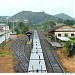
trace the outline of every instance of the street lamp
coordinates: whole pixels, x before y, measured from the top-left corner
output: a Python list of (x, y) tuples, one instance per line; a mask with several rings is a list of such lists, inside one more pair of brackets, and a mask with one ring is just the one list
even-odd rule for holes
[[(18, 22), (18, 20), (13, 20), (12, 22), (13, 24), (12, 33), (15, 33), (14, 28), (15, 30), (15, 25), (14, 27), (15, 23), (17, 24)], [(17, 26), (17, 25), (16, 25), (16, 26)]]
[(13, 34), (14, 32), (14, 20), (13, 22)]

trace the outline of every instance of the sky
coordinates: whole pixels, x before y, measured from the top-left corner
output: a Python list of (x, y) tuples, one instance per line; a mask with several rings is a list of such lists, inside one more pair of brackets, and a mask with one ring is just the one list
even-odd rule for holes
[(72, 17), (75, 17), (75, 7), (74, 9), (75, 5), (75, 0), (0, 0), (0, 16), (12, 16), (17, 13), (22, 11), (26, 11), (39, 12), (43, 12), (43, 11), (48, 14), (53, 15), (61, 13), (64, 13)]

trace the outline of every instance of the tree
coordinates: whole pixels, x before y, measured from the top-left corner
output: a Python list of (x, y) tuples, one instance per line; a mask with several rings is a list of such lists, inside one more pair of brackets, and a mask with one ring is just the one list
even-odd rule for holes
[(70, 52), (72, 41), (70, 40), (66, 41), (65, 44), (66, 49), (68, 56), (70, 53)]
[(74, 25), (74, 20), (66, 20), (63, 22), (67, 25)]
[(28, 26), (24, 26), (23, 31), (22, 29), (22, 34), (25, 34), (29, 29), (29, 27)]
[(55, 21), (51, 21), (49, 22), (51, 27), (52, 28), (56, 26), (56, 25)]
[(21, 30), (22, 29), (24, 28), (25, 24), (26, 23), (20, 22), (19, 21), (18, 26)]
[(45, 30), (47, 30), (52, 28), (57, 25), (56, 24), (54, 21), (50, 21), (46, 20), (46, 22), (45, 20), (43, 24), (42, 24)]
[(58, 23), (63, 23), (63, 20), (60, 18), (58, 18)]
[(18, 28), (13, 29), (15, 30), (17, 34), (20, 34), (20, 32)]
[(15, 30), (17, 33), (18, 34), (25, 34), (29, 29), (29, 28), (25, 23), (21, 22), (19, 22), (15, 29)]

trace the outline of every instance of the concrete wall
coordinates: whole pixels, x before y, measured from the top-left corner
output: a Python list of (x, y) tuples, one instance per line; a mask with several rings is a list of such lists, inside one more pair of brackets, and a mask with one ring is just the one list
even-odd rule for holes
[(61, 34), (61, 37), (64, 37), (65, 33), (66, 35), (67, 33), (70, 38), (72, 33), (73, 34), (75, 35), (75, 32), (55, 32), (55, 36), (59, 37), (58, 34)]
[(10, 39), (13, 40), (17, 39), (17, 35), (16, 34), (12, 34), (11, 36), (10, 34)]

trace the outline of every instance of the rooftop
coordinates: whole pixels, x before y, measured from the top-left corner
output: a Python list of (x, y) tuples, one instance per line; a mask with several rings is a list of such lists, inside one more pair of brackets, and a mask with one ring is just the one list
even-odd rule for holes
[[(58, 29), (65, 26), (68, 27), (75, 29), (74, 27), (66, 25), (62, 25), (60, 26), (56, 26), (48, 31), (48, 33), (53, 32), (57, 29)], [(64, 31), (65, 31), (65, 30), (64, 29)]]
[(57, 47), (62, 47), (61, 44), (60, 44), (57, 42), (50, 42), (52, 46)]
[(5, 23), (0, 23), (0, 26), (5, 26)]
[(56, 37), (59, 39), (63, 41), (68, 41), (70, 39), (67, 37)]

